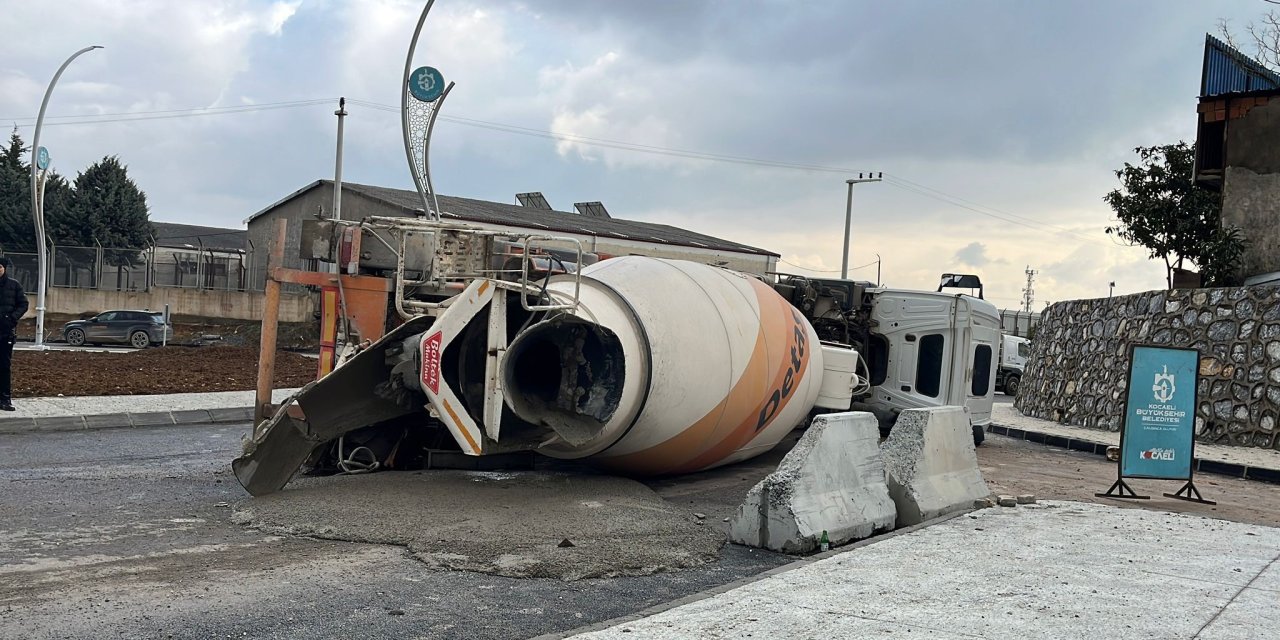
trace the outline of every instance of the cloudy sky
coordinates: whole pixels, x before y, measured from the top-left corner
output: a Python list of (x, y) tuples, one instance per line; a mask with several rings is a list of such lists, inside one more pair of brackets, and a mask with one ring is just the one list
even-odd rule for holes
[[(672, 224), (779, 252), (788, 271), (839, 275), (847, 178), (859, 171), (885, 172), (885, 182), (856, 186), (851, 267), (883, 260), (883, 282), (896, 287), (934, 288), (942, 271), (979, 273), (998, 306), (1017, 307), (1027, 265), (1036, 270), (1035, 303), (1105, 295), (1112, 280), (1118, 294), (1161, 287), (1164, 267), (1139, 248), (1118, 246), (1102, 231), (1112, 216), (1102, 199), (1134, 147), (1193, 139), (1204, 35), (1225, 18), (1239, 30), (1270, 7), (1260, 0), (1022, 1), (437, 0), (415, 62), (436, 66), (456, 85), (436, 127), (432, 157), (434, 183), (445, 194), (512, 203), (517, 192), (540, 191), (561, 211), (580, 201), (601, 200), (615, 217)], [(85, 45), (105, 46), (73, 62), (54, 93), (42, 139), (59, 171), (71, 175), (104, 155), (119, 155), (148, 196), (153, 220), (234, 227), (254, 212), (333, 170), (336, 97), (349, 98), (344, 176), (348, 181), (411, 188), (396, 113), (404, 53), (423, 2), (403, 0), (0, 0), (6, 27), (0, 46), (0, 119), (29, 140), (43, 90), (63, 59)], [(874, 264), (852, 274), (874, 280)]]

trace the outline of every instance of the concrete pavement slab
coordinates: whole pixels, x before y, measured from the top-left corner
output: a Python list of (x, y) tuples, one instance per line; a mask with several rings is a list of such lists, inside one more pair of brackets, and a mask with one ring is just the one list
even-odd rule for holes
[(1251, 640), (1273, 636), (1280, 633), (1280, 592), (1259, 589), (1250, 587), (1243, 590), (1227, 605), (1220, 615), (1206, 624), (1201, 632), (1195, 636), (1198, 640)]
[(1005, 509), (985, 509), (836, 555), (644, 619), (577, 636), (583, 638), (881, 637), (886, 633), (924, 632), (930, 637), (981, 638), (1189, 638), (1204, 629), (1222, 638), (1261, 638), (1275, 631), (1276, 592), (1255, 587), (1260, 583), (1269, 585), (1280, 544), (1280, 529), (1175, 514), (1069, 502), (1050, 502)]

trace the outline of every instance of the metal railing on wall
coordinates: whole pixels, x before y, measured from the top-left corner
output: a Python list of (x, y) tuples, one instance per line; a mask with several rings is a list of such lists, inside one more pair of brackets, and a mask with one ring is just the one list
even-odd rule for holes
[[(50, 287), (89, 289), (109, 291), (148, 291), (154, 288), (179, 288), (203, 290), (262, 291), (266, 275), (253, 267), (253, 251), (234, 251), (188, 247), (153, 247), (138, 249), (104, 247), (100, 246), (88, 247), (52, 245), (50, 250), (48, 280)], [(6, 252), (0, 250), (0, 254), (8, 257), (14, 262), (10, 276), (18, 280), (29, 292), (37, 287), (38, 261), (36, 253)]]

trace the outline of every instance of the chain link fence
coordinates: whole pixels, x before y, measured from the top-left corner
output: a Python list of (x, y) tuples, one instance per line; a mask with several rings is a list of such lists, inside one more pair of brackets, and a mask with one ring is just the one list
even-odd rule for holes
[[(111, 291), (147, 291), (153, 288), (182, 288), (206, 290), (259, 291), (265, 287), (263, 274), (254, 274), (252, 252), (237, 252), (160, 247), (137, 249), (98, 247), (53, 246), (48, 256), (48, 283), (50, 287), (91, 289)], [(35, 291), (38, 285), (38, 258), (36, 253), (8, 253), (0, 251), (15, 263), (10, 276), (18, 280), (27, 291)]]

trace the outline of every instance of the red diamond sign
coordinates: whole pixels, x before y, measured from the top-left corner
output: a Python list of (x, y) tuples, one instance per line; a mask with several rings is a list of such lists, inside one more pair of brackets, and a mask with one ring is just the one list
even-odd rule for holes
[(442, 332), (435, 332), (423, 340), (421, 349), (422, 359), (421, 379), (424, 387), (434, 394), (439, 394), (440, 374), (440, 365), (442, 338)]

